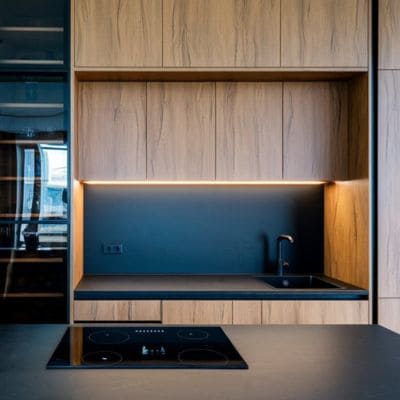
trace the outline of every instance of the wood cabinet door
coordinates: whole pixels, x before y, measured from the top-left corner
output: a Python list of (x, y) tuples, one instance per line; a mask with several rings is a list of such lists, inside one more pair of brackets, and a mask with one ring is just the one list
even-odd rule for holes
[(163, 0), (163, 66), (168, 67), (268, 67), (279, 66), (280, 60), (280, 0)]
[(147, 110), (147, 175), (149, 180), (215, 180), (215, 83), (197, 83), (177, 82), (157, 83), (149, 82), (148, 87)]
[(74, 320), (77, 321), (152, 321), (157, 322), (161, 321), (161, 302), (158, 300), (128, 301), (118, 300), (114, 301), (104, 300), (79, 300), (74, 302)]
[(368, 0), (282, 0), (281, 5), (282, 10), (281, 23), (281, 45), (282, 67), (368, 67)]
[(399, 41), (400, 33), (400, 0), (380, 0), (379, 3), (379, 68), (384, 69), (400, 69), (400, 39)]
[(162, 63), (162, 0), (75, 0), (75, 36), (74, 40), (75, 52), (75, 66), (80, 67), (161, 67)]
[(162, 302), (162, 307), (163, 324), (209, 324), (213, 325), (232, 324), (232, 301), (206, 301), (166, 300)]
[(312, 300), (308, 301), (303, 300), (289, 301), (262, 301), (262, 320), (263, 324), (354, 324), (368, 324), (368, 301), (316, 301)]
[(379, 324), (391, 330), (400, 334), (400, 298), (379, 298), (378, 312)]
[(79, 156), (79, 180), (146, 180), (146, 84), (131, 82), (85, 82), (79, 84), (78, 124), (79, 128), (78, 138)]
[(348, 109), (347, 84), (339, 82), (304, 82), (300, 83), (284, 83), (284, 94), (283, 159), (284, 180), (341, 180), (347, 178), (348, 164)]
[(217, 83), (216, 94), (216, 180), (282, 180), (282, 83), (249, 82), (233, 83)]
[(379, 297), (394, 298), (400, 298), (400, 189), (399, 173), (400, 163), (400, 86), (400, 71), (379, 71), (379, 78), (378, 147), (378, 191), (379, 195), (378, 208), (378, 272), (379, 276), (378, 283)]

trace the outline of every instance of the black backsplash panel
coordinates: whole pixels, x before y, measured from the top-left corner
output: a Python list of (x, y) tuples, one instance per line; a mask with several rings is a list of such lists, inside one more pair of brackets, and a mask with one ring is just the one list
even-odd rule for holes
[[(277, 255), (276, 238), (281, 234), (292, 234), (295, 240), (293, 246), (284, 242), (284, 251), (290, 262), (289, 272), (323, 272), (323, 185), (262, 186), (121, 186), (87, 185), (85, 189), (84, 256), (86, 274), (246, 274), (272, 272), (276, 271)], [(119, 242), (123, 244), (123, 253), (114, 255), (103, 254), (104, 245)]]

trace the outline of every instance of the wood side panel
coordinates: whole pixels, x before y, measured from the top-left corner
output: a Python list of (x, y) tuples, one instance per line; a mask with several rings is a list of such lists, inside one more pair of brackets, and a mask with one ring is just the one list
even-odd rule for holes
[(162, 65), (162, 0), (75, 0), (75, 66), (107, 67), (150, 66), (156, 67)]
[(368, 74), (364, 74), (349, 81), (348, 92), (348, 99), (349, 111), (348, 115), (349, 121), (349, 127), (348, 172), (348, 180), (355, 180), (368, 178), (369, 170), (369, 105)]
[(128, 319), (131, 321), (161, 321), (161, 300), (149, 300), (143, 301), (139, 300), (137, 301), (129, 301), (129, 314)]
[(262, 301), (262, 320), (263, 324), (368, 324), (368, 301)]
[(369, 288), (369, 184), (367, 179), (332, 183), (325, 186), (324, 219), (324, 271), (327, 276), (367, 289)]
[(152, 301), (142, 300), (125, 301), (121, 300), (79, 300), (74, 302), (74, 317), (75, 321), (161, 321), (161, 301), (157, 300)]
[(79, 86), (79, 176), (80, 180), (140, 180), (146, 178), (146, 84), (131, 82), (82, 82)]
[(216, 180), (282, 180), (282, 83), (242, 83), (216, 83)]
[(400, 188), (399, 174), (400, 164), (400, 89), (400, 71), (380, 71), (379, 76), (379, 97), (378, 128), (379, 132), (378, 141), (378, 256), (378, 287), (379, 297), (400, 297)]
[(379, 53), (379, 68), (384, 69), (400, 69), (400, 39), (399, 41), (400, 33), (400, 1), (396, 0), (379, 0), (379, 43), (378, 47)]
[(147, 179), (160, 180), (215, 180), (215, 83), (193, 83), (169, 82), (167, 83), (148, 83), (147, 116)]
[(239, 300), (237, 301), (233, 301), (233, 324), (240, 325), (258, 325), (262, 323), (262, 302), (258, 300), (255, 301), (251, 300), (250, 301), (244, 300)]
[(300, 83), (284, 83), (283, 112), (284, 116), (283, 137), (284, 179), (289, 180), (334, 180), (347, 179), (348, 127), (348, 110), (347, 83), (339, 82), (302, 82)]
[(229, 67), (247, 67), (280, 66), (280, 0), (163, 0), (163, 66), (168, 67)]
[[(73, 199), (73, 203), (71, 231), (71, 252), (72, 284), (72, 288), (75, 289), (83, 277), (84, 271), (84, 259), (83, 255), (84, 235), (84, 194), (83, 185), (74, 179), (72, 189)], [(73, 295), (71, 292), (71, 299)]]
[(380, 298), (378, 304), (378, 316), (379, 320), (378, 323), (383, 326), (395, 332), (400, 334), (400, 298)]
[(281, 4), (282, 12), (281, 30), (282, 34), (281, 41), (282, 45), (281, 50), (282, 67), (355, 67), (368, 66), (368, 0), (282, 0)]
[(232, 324), (232, 301), (197, 301), (175, 300), (166, 300), (162, 302), (163, 311), (162, 309), (163, 321), (164, 324), (210, 324), (214, 325), (227, 324)]

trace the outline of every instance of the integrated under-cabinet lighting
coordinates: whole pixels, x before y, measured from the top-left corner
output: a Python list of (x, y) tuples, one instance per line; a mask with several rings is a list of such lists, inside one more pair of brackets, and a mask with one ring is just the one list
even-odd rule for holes
[(268, 185), (322, 185), (328, 182), (322, 181), (119, 181), (115, 180), (111, 181), (89, 180), (85, 180), (80, 183), (91, 185), (232, 185), (230, 186), (239, 185), (249, 185), (253, 186)]

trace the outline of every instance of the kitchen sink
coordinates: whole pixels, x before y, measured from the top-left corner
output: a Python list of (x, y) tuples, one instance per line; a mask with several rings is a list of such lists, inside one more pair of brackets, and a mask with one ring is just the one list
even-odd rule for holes
[(257, 278), (269, 285), (275, 288), (284, 289), (342, 289), (342, 287), (336, 284), (327, 281), (322, 278), (311, 275), (304, 276), (279, 276), (263, 277)]

